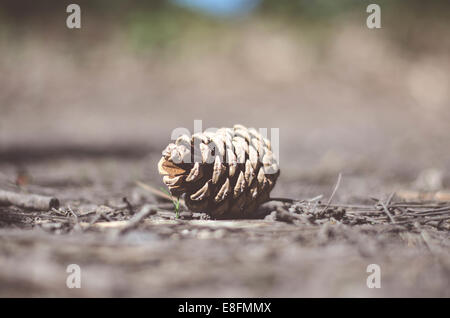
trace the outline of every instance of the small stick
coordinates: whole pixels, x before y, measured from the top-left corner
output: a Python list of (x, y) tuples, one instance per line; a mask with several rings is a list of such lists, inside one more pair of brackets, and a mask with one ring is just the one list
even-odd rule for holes
[(68, 211), (74, 216), (77, 223), (78, 223), (78, 216), (72, 209), (70, 205), (68, 205)]
[(442, 217), (438, 217), (426, 218), (422, 220), (419, 220), (419, 222), (427, 223), (431, 221), (443, 221), (450, 220), (450, 216), (444, 216)]
[(442, 211), (433, 213), (429, 212), (424, 214), (420, 213), (411, 213), (413, 212), (405, 213), (409, 216), (418, 217), (430, 216), (441, 215), (450, 214), (450, 211)]
[(142, 207), (140, 211), (131, 218), (126, 225), (119, 230), (119, 234), (122, 234), (129, 230), (134, 228), (144, 219), (148, 216), (156, 213), (158, 211), (153, 207), (155, 206), (151, 205), (147, 204)]
[(128, 197), (123, 197), (122, 200), (126, 205), (128, 210), (129, 210), (130, 214), (134, 215), (133, 214), (135, 213), (133, 207), (127, 198)]
[(446, 207), (431, 209), (423, 210), (416, 213), (418, 214), (424, 214), (440, 212), (449, 212), (450, 210), (450, 206), (446, 206)]
[(62, 211), (61, 211), (58, 209), (53, 208), (50, 210), (58, 215), (66, 217), (68, 215)]
[(339, 173), (338, 178), (338, 179), (335, 186), (333, 191), (327, 203), (324, 207), (319, 213), (319, 215), (324, 213), (331, 203), (334, 196), (338, 188), (339, 188), (342, 176), (342, 173)]
[(287, 203), (298, 203), (311, 202), (319, 200), (324, 196), (322, 194), (313, 198), (304, 200), (299, 199), (295, 199), (278, 197), (272, 198), (272, 197), (267, 201), (275, 201)]
[[(396, 222), (392, 215), (389, 211), (385, 203), (384, 203), (380, 200), (379, 202), (381, 205), (383, 209), (383, 210), (389, 218), (391, 221), (391, 222), (395, 224)], [(390, 200), (387, 201), (390, 202)]]
[[(166, 199), (172, 202), (174, 202), (174, 199), (168, 194), (140, 181), (136, 181), (136, 184), (142, 188), (148, 191), (161, 198)], [(186, 205), (184, 199), (180, 198), (178, 198), (178, 202), (184, 207), (186, 207)]]
[(0, 190), (0, 203), (3, 204), (13, 205), (19, 207), (30, 209), (46, 211), (52, 210), (53, 208), (58, 209), (61, 204), (57, 198), (32, 194), (17, 193), (13, 192)]
[(305, 200), (311, 202), (320, 200), (321, 198), (322, 200), (323, 195), (321, 194), (319, 195), (318, 195), (312, 198)]
[(102, 217), (106, 219), (109, 223), (110, 222), (112, 221), (110, 217), (104, 212), (102, 212), (98, 213), (97, 211), (93, 213), (97, 214), (93, 217), (93, 218), (89, 223), (88, 227), (85, 228), (84, 230), (85, 230), (89, 229), (92, 225), (99, 221)]
[(151, 186), (140, 181), (136, 181), (136, 184), (142, 188), (150, 192), (159, 197), (172, 201), (172, 198), (168, 195), (165, 193), (159, 190), (154, 188)]
[(388, 200), (386, 202), (386, 206), (390, 206), (391, 202), (394, 197), (396, 193), (394, 191), (388, 198)]

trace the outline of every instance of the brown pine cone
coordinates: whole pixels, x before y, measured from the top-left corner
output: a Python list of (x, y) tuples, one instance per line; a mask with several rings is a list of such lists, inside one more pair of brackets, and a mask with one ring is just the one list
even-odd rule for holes
[(232, 128), (221, 128), (214, 133), (208, 132), (194, 134), (191, 138), (187, 135), (180, 136), (175, 143), (169, 144), (163, 152), (163, 156), (158, 164), (159, 173), (164, 175), (163, 180), (173, 195), (178, 197), (185, 193), (185, 202), (188, 208), (195, 212), (205, 212), (216, 218), (231, 218), (248, 217), (260, 205), (269, 200), (269, 195), (280, 173), (277, 162), (271, 150), (270, 141), (262, 136), (257, 130), (240, 125), (236, 125)]

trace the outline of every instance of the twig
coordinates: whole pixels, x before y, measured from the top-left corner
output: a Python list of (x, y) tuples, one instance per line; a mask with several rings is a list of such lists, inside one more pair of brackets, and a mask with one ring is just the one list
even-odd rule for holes
[(119, 230), (119, 234), (122, 234), (129, 230), (134, 228), (144, 219), (148, 216), (156, 213), (157, 211), (153, 205), (151, 205), (147, 204), (142, 207), (141, 210), (130, 219), (125, 226), (124, 226)]
[(446, 207), (431, 209), (423, 210), (419, 212), (416, 213), (418, 214), (427, 214), (431, 213), (442, 212), (446, 213), (450, 212), (450, 206), (446, 206)]
[(126, 205), (126, 206), (132, 216), (135, 213), (133, 207), (127, 198), (128, 197), (123, 197), (122, 200)]
[(58, 215), (66, 217), (66, 213), (63, 213), (65, 212), (59, 210), (59, 209), (52, 208), (50, 211), (56, 213)]
[(446, 211), (430, 212), (425, 213), (419, 212), (415, 213), (409, 212), (405, 213), (406, 215), (414, 217), (434, 216), (438, 215), (442, 215), (449, 214), (450, 216), (450, 210)]
[(305, 200), (311, 202), (317, 201), (316, 202), (316, 203), (321, 199), (323, 198), (323, 194), (319, 194), (321, 195), (318, 195), (312, 198)]
[[(142, 188), (148, 191), (161, 198), (166, 199), (170, 201), (174, 204), (175, 204), (173, 197), (166, 193), (140, 181), (136, 181), (136, 184)], [(183, 209), (187, 209), (187, 207), (185, 203), (185, 200), (181, 198), (177, 198), (178, 210), (181, 205)]]
[(319, 213), (319, 215), (323, 214), (328, 208), (331, 203), (334, 196), (340, 185), (341, 180), (342, 176), (342, 173), (339, 173), (337, 181), (333, 191), (327, 203), (324, 207)]
[[(389, 211), (386, 204), (384, 203), (380, 200), (379, 201), (379, 202), (381, 205), (383, 209), (383, 210), (389, 218), (394, 225), (396, 222), (392, 215)], [(386, 202), (389, 202), (390, 204), (390, 202), (392, 198), (391, 198)]]
[(27, 209), (30, 209), (46, 211), (52, 210), (53, 208), (58, 209), (60, 205), (58, 198), (44, 196), (33, 194), (26, 194), (0, 190), (0, 203), (3, 204), (13, 205)]
[(69, 204), (68, 207), (68, 211), (74, 216), (77, 223), (78, 223), (78, 215), (74, 212), (70, 206)]
[(391, 202), (394, 197), (396, 193), (394, 191), (388, 198), (386, 202), (386, 206), (390, 206)]
[(142, 188), (148, 191), (161, 198), (168, 199), (166, 200), (172, 201), (172, 199), (170, 196), (163, 192), (151, 186), (140, 181), (136, 181), (136, 184)]

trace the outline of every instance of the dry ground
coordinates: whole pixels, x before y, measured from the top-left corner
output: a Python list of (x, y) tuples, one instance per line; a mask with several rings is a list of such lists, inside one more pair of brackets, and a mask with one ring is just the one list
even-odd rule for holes
[[(379, 224), (351, 224), (330, 216), (316, 223), (289, 215), (289, 205), (270, 202), (259, 211), (268, 217), (255, 220), (223, 221), (206, 220), (197, 215), (184, 214), (177, 221), (167, 204), (134, 228), (122, 233), (118, 230), (132, 215), (121, 199), (126, 196), (136, 212), (145, 204), (160, 204), (155, 197), (134, 183), (137, 179), (157, 187), (162, 185), (155, 166), (173, 128), (182, 126), (193, 130), (193, 119), (203, 119), (205, 128), (241, 124), (280, 129), (280, 155), (281, 175), (272, 196), (307, 200), (323, 193), (324, 203), (329, 198), (339, 171), (344, 174), (332, 203), (355, 204), (373, 204), (372, 197), (384, 200), (393, 192), (444, 190), (450, 188), (449, 77), (448, 43), (441, 39), (437, 49), (432, 37), (424, 37), (421, 43), (434, 48), (423, 53), (402, 50), (385, 38), (386, 28), (375, 34), (359, 27), (337, 26), (325, 45), (314, 48), (300, 36), (278, 27), (255, 24), (243, 27), (239, 33), (180, 57), (156, 60), (151, 56), (130, 53), (122, 48), (122, 39), (93, 38), (89, 52), (77, 51), (76, 44), (54, 41), (49, 33), (25, 35), (21, 46), (0, 45), (0, 179), (0, 189), (18, 189), (12, 184), (23, 171), (31, 177), (24, 191), (59, 197), (64, 213), (28, 211), (6, 206), (0, 207), (0, 296), (190, 296), (287, 296), (368, 296), (450, 296), (449, 227), (426, 225), (394, 226), (385, 219)], [(74, 262), (82, 268), (82, 289), (66, 288), (66, 267)], [(381, 265), (381, 289), (368, 289), (366, 267), (373, 263)], [(77, 216), (67, 213), (69, 206)]]
[[(450, 259), (449, 252), (450, 243), (448, 225), (439, 229), (430, 225), (394, 226), (384, 218), (381, 224), (352, 224), (342, 219), (331, 217), (311, 222), (306, 218), (296, 218), (301, 214), (287, 212), (290, 204), (275, 202), (265, 204), (260, 210), (262, 219), (250, 220), (209, 220), (198, 214), (181, 213), (181, 219), (176, 219), (171, 204), (157, 202), (153, 196), (133, 183), (132, 174), (148, 165), (148, 159), (122, 159), (107, 156), (109, 158), (58, 159), (46, 160), (26, 166), (33, 172), (35, 184), (27, 186), (26, 190), (59, 197), (62, 202), (62, 211), (67, 213), (27, 211), (12, 207), (0, 207), (0, 296), (97, 296), (204, 297), (217, 296), (236, 297), (283, 296), (287, 297), (310, 296), (368, 297), (391, 296), (449, 296)], [(122, 199), (125, 195), (137, 213), (147, 203), (160, 204), (156, 212), (128, 231), (119, 231), (132, 216)], [(74, 263), (80, 265), (82, 270), (82, 288), (75, 290), (66, 288), (66, 266)], [(382, 289), (370, 289), (366, 287), (366, 267), (371, 263), (380, 264), (382, 272)], [(347, 187), (345, 175), (335, 197), (337, 202)], [(329, 195), (333, 184), (326, 186), (318, 185), (313, 188)], [(297, 186), (300, 192), (303, 186), (290, 183), (290, 187)], [(3, 184), (4, 188), (14, 189), (13, 185)], [(68, 212), (69, 206), (78, 218)]]

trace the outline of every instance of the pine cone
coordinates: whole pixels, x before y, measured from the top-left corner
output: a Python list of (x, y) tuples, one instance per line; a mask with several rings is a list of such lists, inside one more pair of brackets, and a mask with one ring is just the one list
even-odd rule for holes
[(188, 208), (195, 212), (206, 212), (214, 218), (231, 218), (248, 217), (260, 205), (269, 200), (269, 195), (275, 184), (280, 172), (275, 158), (271, 150), (270, 141), (253, 128), (248, 129), (241, 125), (236, 125), (232, 128), (221, 128), (215, 133), (207, 132), (194, 134), (191, 138), (187, 135), (182, 135), (174, 143), (170, 143), (162, 153), (162, 157), (158, 164), (159, 173), (164, 175), (163, 180), (170, 190), (171, 194), (178, 197), (185, 193), (185, 202)]

